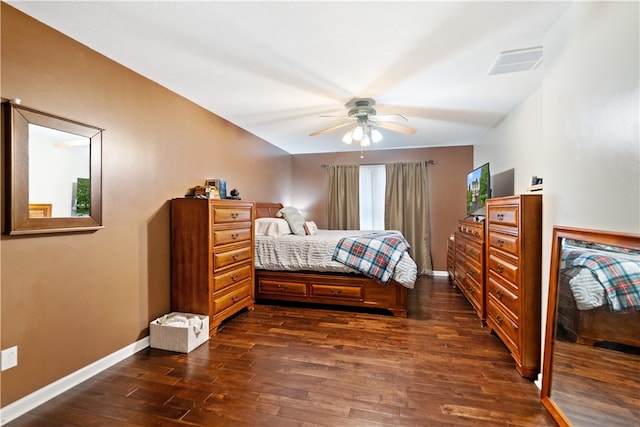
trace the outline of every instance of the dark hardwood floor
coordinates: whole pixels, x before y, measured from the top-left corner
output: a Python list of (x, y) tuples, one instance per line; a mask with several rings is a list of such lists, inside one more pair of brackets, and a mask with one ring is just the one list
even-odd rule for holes
[(9, 426), (332, 426), (549, 426), (556, 425), (541, 404), (537, 387), (517, 373), (511, 356), (499, 339), (482, 328), (470, 305), (446, 278), (421, 277), (410, 295), (409, 318), (397, 318), (384, 314), (331, 309), (257, 304), (254, 311), (240, 313), (225, 323), (210, 341), (188, 354), (182, 354), (153, 349), (145, 349), (11, 422)]

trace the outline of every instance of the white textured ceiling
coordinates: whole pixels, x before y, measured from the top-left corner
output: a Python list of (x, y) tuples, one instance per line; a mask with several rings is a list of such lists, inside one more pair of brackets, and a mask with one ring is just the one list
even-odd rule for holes
[(472, 1), (398, 2), (340, 1), (336, 2), (276, 1), (125, 2), (121, 1), (8, 1), (12, 6), (292, 154), (358, 150), (340, 142), (344, 129), (310, 138), (309, 133), (341, 123), (341, 119), (318, 116), (346, 114), (345, 103), (355, 97), (374, 97), (378, 113), (399, 113), (409, 120), (406, 124), (418, 130), (410, 136), (383, 130), (384, 139), (373, 147), (383, 149), (473, 144), (540, 85), (544, 66), (532, 71), (488, 76), (488, 72), (499, 52), (542, 45), (544, 34), (567, 8), (569, 2), (549, 1)]

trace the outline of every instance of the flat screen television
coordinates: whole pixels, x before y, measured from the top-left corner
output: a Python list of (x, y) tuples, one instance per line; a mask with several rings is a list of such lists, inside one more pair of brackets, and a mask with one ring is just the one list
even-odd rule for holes
[(491, 197), (490, 177), (489, 162), (469, 172), (467, 175), (467, 216), (472, 216), (476, 217), (481, 216), (485, 216), (486, 210), (486, 200)]

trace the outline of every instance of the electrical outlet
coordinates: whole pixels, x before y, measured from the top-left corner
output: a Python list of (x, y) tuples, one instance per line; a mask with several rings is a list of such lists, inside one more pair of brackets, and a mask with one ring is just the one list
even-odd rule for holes
[(1, 371), (3, 371), (11, 368), (17, 366), (18, 362), (18, 349), (16, 345), (12, 347), (1, 351)]

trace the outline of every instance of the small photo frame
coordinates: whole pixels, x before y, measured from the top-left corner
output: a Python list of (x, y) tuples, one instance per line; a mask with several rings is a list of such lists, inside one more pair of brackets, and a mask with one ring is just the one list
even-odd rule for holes
[(214, 187), (217, 189), (218, 193), (218, 197), (214, 198), (222, 199), (226, 199), (227, 198), (226, 189), (226, 180), (224, 179), (207, 179), (205, 182), (205, 186), (210, 187)]

